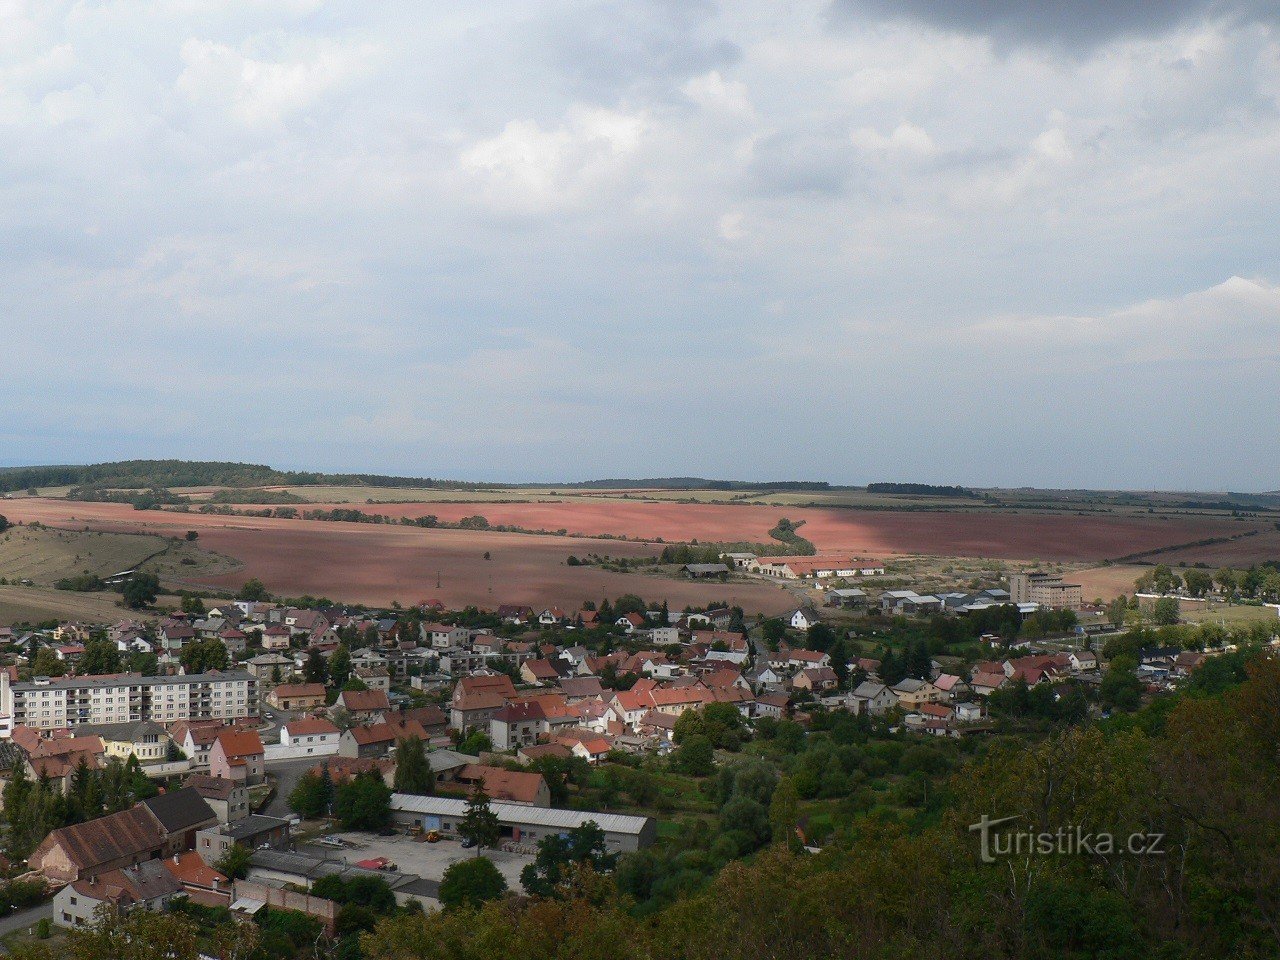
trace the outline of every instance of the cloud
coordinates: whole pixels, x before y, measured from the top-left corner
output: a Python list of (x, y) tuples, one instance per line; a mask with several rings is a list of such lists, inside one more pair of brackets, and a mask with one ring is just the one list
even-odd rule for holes
[(1075, 50), (1086, 49), (1118, 38), (1157, 35), (1190, 21), (1206, 18), (1276, 22), (1278, 15), (1276, 5), (1259, 0), (1167, 0), (1157, 3), (1142, 3), (1129, 0), (1058, 0), (1042, 3), (1019, 0), (833, 0), (832, 9), (837, 22), (857, 22), (865, 18), (917, 21), (939, 30), (982, 35), (1004, 42), (1049, 45)]
[[(1275, 222), (1280, 210), (1280, 37), (1260, 6), (1185, 3), (1145, 28), (1115, 12), (1068, 3), (1066, 16), (1031, 5), (845, 5), (834, 29), (830, 0), (528, 2), (463, 0), (426, 18), (407, 0), (335, 7), (314, 1), (65, 2), (5, 6), (0, 41), (0, 137), (23, 148), (0, 152), (0, 328), (14, 369), (57, 370), (56, 392), (25, 376), (0, 379), (6, 455), (16, 459), (205, 454), (321, 467), (506, 478), (676, 473), (808, 475), (849, 482), (912, 472), (924, 480), (1170, 484), (1168, 457), (1135, 423), (1162, 423), (1181, 410), (1181, 482), (1274, 487), (1274, 443), (1225, 448), (1221, 424), (1280, 417), (1274, 349)], [(1007, 437), (1019, 451), (996, 464), (972, 436)]]

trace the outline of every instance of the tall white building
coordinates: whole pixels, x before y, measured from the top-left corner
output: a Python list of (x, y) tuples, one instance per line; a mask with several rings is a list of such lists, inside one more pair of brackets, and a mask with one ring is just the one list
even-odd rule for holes
[(11, 683), (6, 672), (0, 671), (0, 737), (7, 737), (18, 723), (37, 729), (54, 729), (89, 724), (115, 723), (148, 720), (164, 724), (180, 720), (203, 719), (229, 720), (257, 714), (257, 680), (244, 670), (180, 676), (146, 676), (131, 674), (38, 679), (27, 682)]

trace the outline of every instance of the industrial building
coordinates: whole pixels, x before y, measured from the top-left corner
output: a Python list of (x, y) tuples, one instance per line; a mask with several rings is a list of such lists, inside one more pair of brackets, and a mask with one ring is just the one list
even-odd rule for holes
[[(498, 817), (504, 839), (533, 845), (546, 836), (561, 834), (593, 821), (604, 831), (607, 848), (614, 852), (632, 852), (652, 845), (656, 838), (656, 824), (652, 818), (618, 814), (545, 808), (491, 801), (490, 808)], [(392, 809), (395, 822), (400, 826), (442, 831), (447, 834), (455, 833), (466, 814), (467, 801), (462, 799), (404, 794), (397, 793), (392, 796)]]

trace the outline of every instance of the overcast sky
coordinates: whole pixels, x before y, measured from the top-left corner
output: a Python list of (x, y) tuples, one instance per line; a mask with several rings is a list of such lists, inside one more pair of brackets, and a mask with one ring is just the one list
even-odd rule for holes
[(312, 0), (0, 0), (0, 463), (80, 462), (150, 456), (249, 460), (282, 466), (502, 480), (668, 475), (1253, 490), (1279, 489), (1280, 433), (1280, 25), (1273, 2), (1166, 2), (978, 0), (516, 0), (328, 3)]

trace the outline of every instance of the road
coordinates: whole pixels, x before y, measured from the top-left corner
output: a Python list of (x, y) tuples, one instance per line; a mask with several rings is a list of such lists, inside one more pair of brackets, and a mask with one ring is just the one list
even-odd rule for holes
[(326, 757), (311, 757), (292, 760), (276, 761), (265, 764), (266, 772), (277, 780), (277, 793), (270, 803), (260, 812), (268, 816), (286, 818), (293, 813), (288, 806), (287, 799), (301, 777), (309, 770), (323, 762)]
[[(0, 937), (6, 936), (11, 933), (34, 926), (41, 919), (47, 917), (52, 919), (53, 911), (52, 903), (47, 903), (13, 913), (6, 917), (0, 918)], [(0, 944), (0, 956), (8, 952), (2, 944)]]

